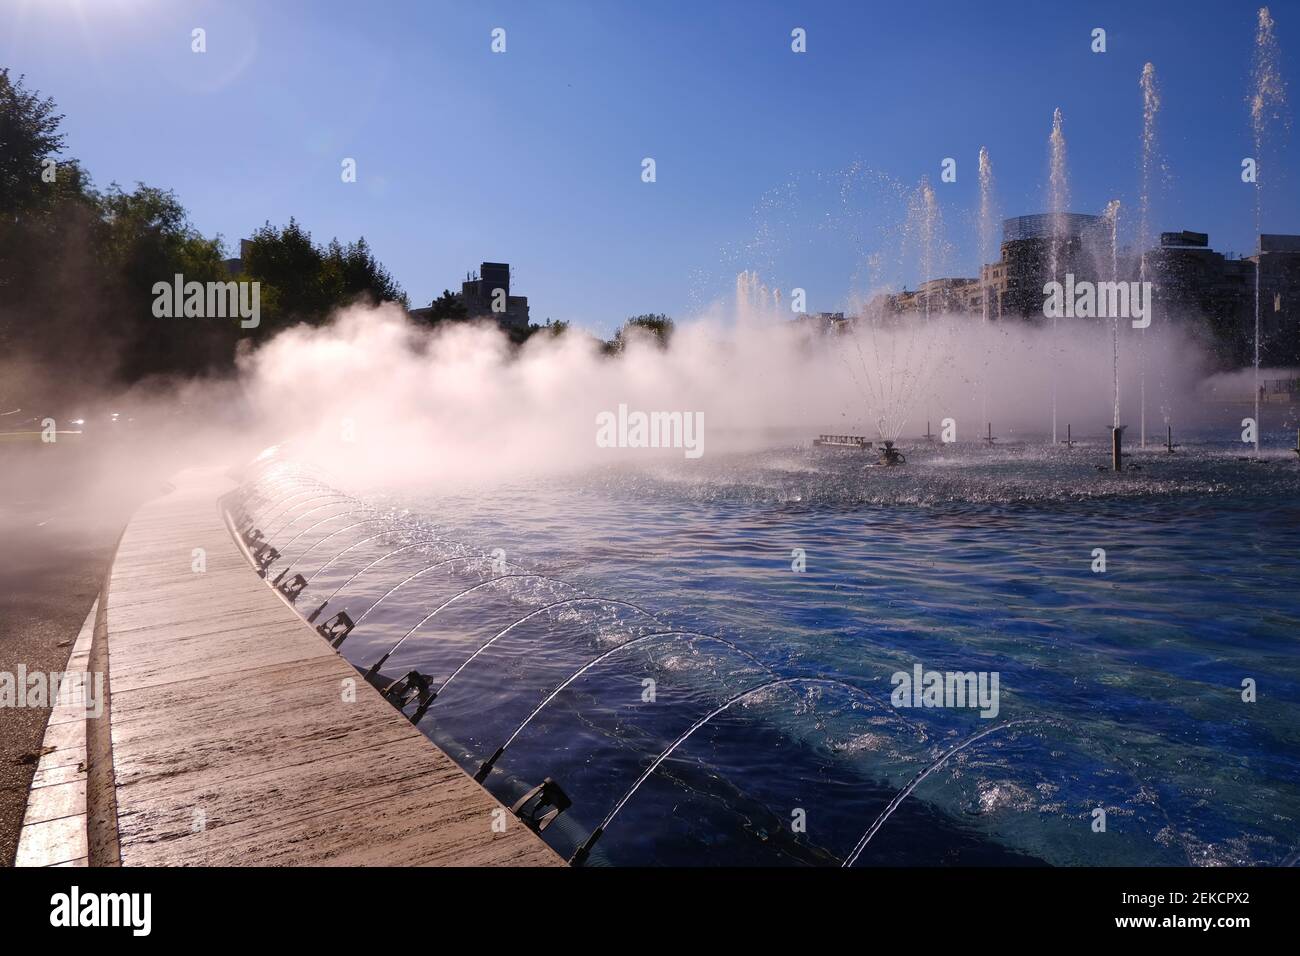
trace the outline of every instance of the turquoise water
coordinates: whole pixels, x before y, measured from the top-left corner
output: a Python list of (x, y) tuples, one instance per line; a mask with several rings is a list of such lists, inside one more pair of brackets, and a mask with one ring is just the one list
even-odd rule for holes
[[(731, 698), (773, 679), (818, 676), (820, 683), (787, 682), (742, 699), (691, 734), (624, 804), (594, 847), (591, 863), (836, 864), (847, 856), (907, 782), (973, 733), (1000, 728), (941, 764), (883, 821), (858, 864), (1277, 864), (1290, 859), (1300, 841), (1300, 465), (1282, 450), (1264, 464), (1240, 460), (1241, 447), (1188, 440), (1178, 453), (1135, 452), (1122, 476), (1099, 470), (1110, 449), (916, 445), (903, 469), (871, 468), (862, 452), (780, 444), (758, 453), (622, 467), (463, 493), (389, 499), (390, 517), (441, 539), (385, 560), (348, 587), (330, 607), (359, 612), (408, 574), (457, 554), (482, 554), (432, 570), (386, 599), (341, 647), (348, 660), (366, 668), (433, 609), (470, 586), (509, 574), (450, 603), (419, 627), (383, 665), (389, 677), (416, 668), (442, 682), (476, 649), (493, 639), (444, 689), (419, 725), (473, 773), (553, 689), (589, 660), (638, 637), (572, 682), (518, 734), (485, 784), (507, 802), (549, 775), (574, 801), (545, 837), (566, 856), (602, 821), (652, 760), (704, 716)], [(891, 704), (891, 674), (923, 669), (999, 674), (998, 714), (989, 720), (970, 707), (900, 708)], [(414, 535), (367, 544), (315, 578), (299, 605), (310, 609), (361, 566)], [(1255, 681), (1257, 700), (1242, 701), (1246, 679)], [(1106, 571), (1094, 571), (1096, 548), (1105, 549)], [(503, 634), (509, 624), (554, 603)]]

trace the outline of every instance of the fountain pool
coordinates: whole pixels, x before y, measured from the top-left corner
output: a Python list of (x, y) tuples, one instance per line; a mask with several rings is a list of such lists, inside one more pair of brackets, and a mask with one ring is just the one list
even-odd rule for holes
[[(417, 669), (443, 687), (418, 724), (472, 774), (506, 742), (484, 783), (508, 804), (550, 776), (574, 803), (543, 836), (567, 857), (616, 807), (587, 864), (841, 864), (877, 820), (856, 865), (970, 863), (1088, 865), (1271, 864), (1290, 859), (1300, 841), (1300, 654), (1300, 470), (1293, 456), (1243, 463), (1242, 446), (1205, 433), (1181, 435), (1178, 454), (1134, 452), (1131, 471), (1107, 473), (1108, 437), (1055, 449), (1034, 438), (999, 446), (906, 444), (907, 467), (870, 470), (860, 452), (779, 442), (761, 451), (635, 468), (607, 468), (487, 491), (366, 496), (376, 520), (404, 529), (326, 566), (331, 555), (375, 530), (346, 531), (294, 564), (312, 580), (299, 606), (307, 610), (346, 582), (329, 607), (358, 613), (392, 590), (339, 649), (363, 671), (383, 654), (389, 678)], [(966, 707), (902, 708), (891, 705), (892, 675), (915, 668), (999, 675), (1000, 710), (993, 721)], [(278, 535), (300, 538), (284, 559), (356, 520), (352, 499), (336, 504), (340, 519), (301, 533), (328, 512), (318, 511)], [(933, 766), (963, 740), (1006, 723), (1002, 728)], [(692, 730), (629, 796), (638, 778), (687, 730)], [(414, 585), (391, 590), (415, 571), (441, 562)], [(319, 507), (318, 492), (300, 492), (302, 514)], [(397, 547), (405, 549), (354, 578), (357, 570)], [(1243, 701), (1244, 680), (1254, 681), (1256, 700)]]

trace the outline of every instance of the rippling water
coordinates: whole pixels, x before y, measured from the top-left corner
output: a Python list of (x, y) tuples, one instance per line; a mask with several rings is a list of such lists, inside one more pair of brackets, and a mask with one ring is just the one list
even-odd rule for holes
[[(1300, 843), (1300, 465), (1283, 451), (1264, 463), (1242, 461), (1240, 446), (1189, 442), (1176, 455), (1136, 451), (1122, 476), (1099, 470), (1110, 448), (1047, 449), (1038, 445), (913, 447), (903, 469), (871, 468), (862, 452), (788, 445), (749, 455), (667, 462), (451, 495), (369, 499), (416, 531), (369, 541), (321, 571), (327, 556), (385, 526), (382, 522), (336, 536), (301, 562), (313, 583), (298, 604), (308, 611), (362, 567), (403, 543), (426, 542), (377, 563), (330, 603), (357, 616), (403, 578), (437, 564), (372, 610), (340, 650), (364, 669), (415, 628), (381, 669), (391, 677), (416, 669), (449, 683), (419, 725), (473, 773), (552, 691), (588, 661), (623, 644), (556, 695), (514, 740), (485, 784), (508, 803), (549, 775), (574, 801), (545, 836), (565, 856), (604, 819), (650, 762), (705, 715), (747, 690), (774, 679), (810, 676), (744, 697), (687, 738), (613, 818), (590, 857), (595, 864), (838, 864), (913, 777), (971, 734), (1019, 719), (952, 757), (918, 785), (868, 843), (858, 864), (1272, 864), (1287, 861)], [(919, 663), (929, 670), (998, 672), (1001, 710), (992, 720), (966, 708), (894, 708), (890, 675)], [(299, 551), (345, 521), (301, 537)], [(1107, 570), (1093, 573), (1095, 548), (1105, 548)], [(1241, 699), (1246, 678), (1256, 681), (1258, 701)], [(1105, 832), (1094, 830), (1095, 809), (1105, 809)], [(791, 569), (798, 548), (807, 567)]]

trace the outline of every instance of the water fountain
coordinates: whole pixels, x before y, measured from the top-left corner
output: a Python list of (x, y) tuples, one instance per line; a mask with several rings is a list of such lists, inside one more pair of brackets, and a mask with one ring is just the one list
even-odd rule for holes
[[(1119, 353), (1119, 329), (1120, 317), (1118, 312), (1112, 318), (1112, 370), (1113, 416), (1112, 429), (1120, 428), (1120, 376)], [(1109, 226), (1110, 240), (1110, 267), (1111, 281), (1119, 282), (1118, 249), (1118, 222), (1121, 205), (1119, 199), (1112, 199), (1105, 207), (1104, 217)]]
[[(617, 530), (628, 538), (618, 542), (638, 563), (613, 569), (619, 575), (631, 568), (627, 592), (584, 577), (580, 586), (565, 579), (577, 567), (586, 572), (589, 551), (564, 552), (555, 576), (514, 563), (504, 572), (475, 550), (417, 524), (405, 526), (363, 500), (336, 493), (329, 478), (265, 460), (253, 467), (230, 513), (241, 532), (268, 548), (265, 572), (273, 584), (302, 580), (292, 597), (310, 593), (312, 601), (298, 600), (310, 622), (333, 612), (322, 633), (399, 708), (526, 821), (577, 861), (597, 861), (612, 850), (614, 859), (639, 860), (652, 840), (634, 833), (633, 816), (662, 829), (662, 843), (695, 847), (698, 833), (672, 830), (674, 816), (653, 801), (667, 793), (674, 807), (706, 799), (694, 788), (686, 755), (695, 748), (702, 779), (723, 781), (751, 756), (769, 773), (788, 756), (747, 750), (714, 764), (704, 742), (724, 735), (719, 726), (767, 719), (748, 705), (772, 692), (823, 684), (861, 694), (854, 680), (873, 691), (885, 686), (889, 667), (914, 650), (917, 634), (964, 667), (1006, 666), (1011, 720), (1002, 724), (964, 726), (947, 715), (929, 725), (905, 726), (898, 712), (872, 710), (864, 702), (865, 731), (834, 754), (867, 755), (854, 765), (875, 786), (869, 798), (855, 791), (850, 812), (859, 815), (848, 838), (832, 844), (839, 862), (877, 861), (889, 852), (890, 839), (919, 799), (925, 801), (924, 823), (948, 813), (965, 825), (985, 828), (1012, 843), (1024, 835), (1025, 821), (1052, 818), (1070, 835), (1088, 806), (1105, 805), (1120, 791), (1141, 794), (1125, 823), (1138, 853), (1165, 854), (1160, 861), (1221, 859), (1232, 852), (1257, 861), (1272, 858), (1239, 850), (1246, 833), (1267, 843), (1281, 827), (1271, 809), (1241, 820), (1242, 792), (1224, 798), (1211, 813), (1200, 803), (1199, 778), (1224, 755), (1177, 741), (1161, 743), (1183, 748), (1166, 762), (1153, 744), (1146, 777), (1126, 778), (1111, 791), (1104, 778), (1123, 776), (1132, 762), (1109, 761), (1107, 746), (1117, 726), (1146, 709), (1160, 716), (1142, 731), (1155, 742), (1165, 722), (1199, 721), (1217, 702), (1204, 703), (1204, 684), (1180, 681), (1187, 659), (1205, 667), (1218, 666), (1233, 647), (1216, 645), (1214, 629), (1200, 626), (1206, 615), (1186, 615), (1193, 638), (1178, 658), (1160, 662), (1158, 649), (1177, 639), (1164, 619), (1144, 605), (1119, 623), (1137, 620), (1161, 634), (1143, 664), (1114, 681), (1115, 662), (1108, 656), (1102, 669), (1080, 678), (1080, 669), (1117, 635), (1107, 631), (1081, 653), (1040, 625), (1036, 611), (1042, 600), (1057, 600), (1063, 616), (1070, 616), (1086, 641), (1098, 608), (1121, 607), (1126, 595), (1093, 585), (1072, 545), (1059, 551), (1052, 537), (1069, 538), (1068, 522), (1095, 521), (1099, 545), (1118, 539), (1157, 553), (1172, 541), (1196, 554), (1176, 570), (1190, 582), (1218, 573), (1232, 561), (1205, 557), (1202, 542), (1226, 539), (1198, 527), (1179, 539), (1178, 519), (1163, 501), (1145, 508), (1143, 482), (1131, 475), (1097, 478), (1080, 456), (1030, 450), (1014, 439), (1022, 421), (995, 407), (990, 415), (990, 388), (1009, 363), (990, 367), (995, 356), (988, 328), (997, 317), (986, 287), (967, 331), (982, 338), (983, 361), (978, 380), (982, 429), (963, 433), (989, 444), (987, 451), (971, 440), (966, 448), (918, 448), (908, 468), (864, 478), (858, 457), (766, 446), (757, 478), (746, 471), (754, 459), (729, 462), (710, 478), (660, 481), (652, 474), (637, 474), (626, 500), (684, 502), (702, 512), (715, 497), (726, 505), (707, 514), (708, 524), (692, 529), (692, 548), (720, 545), (687, 570), (664, 572), (649, 561), (646, 541), (663, 530), (654, 527), (640, 538), (632, 520)], [(929, 384), (944, 360), (944, 343), (952, 328), (930, 295), (921, 295), (912, 315), (868, 315), (848, 330), (825, 338), (836, 342), (881, 440), (878, 464), (891, 467), (907, 460), (897, 445), (906, 421), (931, 414)], [(798, 528), (799, 534), (814, 533), (822, 516), (827, 514), (836, 534), (820, 541), (817, 575), (794, 575), (778, 561), (768, 561), (765, 545), (747, 548), (754, 564), (738, 569), (729, 583), (744, 581), (748, 604), (722, 605), (734, 634), (731, 640), (691, 628), (708, 626), (681, 616), (693, 600), (711, 599), (723, 603), (730, 591), (695, 587), (710, 574), (723, 576), (750, 539), (728, 540), (721, 526), (755, 498), (769, 515), (762, 527)], [(702, 650), (714, 655), (692, 678), (709, 686), (708, 704), (694, 700), (646, 734), (624, 733), (627, 715), (635, 706), (642, 676), (628, 663), (649, 655), (649, 649), (689, 659)], [(1112, 469), (1122, 471), (1120, 316), (1112, 315), (1109, 351), (1101, 328), (1085, 374), (1091, 395), (1102, 393), (1094, 424), (1110, 421)], [(1180, 423), (1181, 455), (1152, 457), (1147, 472), (1161, 480), (1159, 495), (1187, 494), (1183, 482), (1201, 481), (1191, 468), (1200, 459), (1208, 475), (1198, 487), (1219, 493), (1232, 477)], [(906, 241), (924, 281), (942, 275), (942, 220), (935, 190), (923, 182), (911, 196)], [(1056, 279), (1066, 270), (1068, 188), (1062, 114), (1055, 111), (1050, 142), (1051, 273)], [(1042, 747), (1051, 756), (1041, 777), (1017, 776), (1024, 754), (1018, 748), (995, 761), (996, 749), (1032, 735), (1008, 732), (1031, 726), (1021, 715), (1034, 709), (1069, 711), (1069, 729)], [(1081, 421), (1081, 436), (1088, 441), (1077, 397), (1071, 395), (1063, 334), (1075, 331), (1052, 322), (1052, 444), (1074, 445), (1071, 421)], [(1143, 70), (1144, 129), (1140, 232), (1146, 249), (1156, 168), (1154, 128), (1159, 105), (1153, 67)], [(782, 595), (797, 606), (791, 617), (812, 619), (813, 639), (790, 654), (788, 621), (778, 628), (780, 643), (759, 644), (744, 615), (756, 608), (773, 615), (781, 613)], [(779, 292), (764, 285), (756, 272), (746, 271), (736, 277), (737, 309), (749, 318), (777, 312)], [(1098, 244), (1096, 273), (1117, 282), (1132, 271), (1119, 263), (1119, 200), (1110, 201), (1103, 217), (1108, 236)], [(980, 149), (979, 240), (981, 261), (993, 258), (993, 175), (987, 149)], [(863, 510), (864, 486), (899, 486), (901, 490), (871, 515), (879, 530), (865, 544), (843, 529)], [(1041, 535), (1008, 551), (986, 533), (985, 521), (969, 517), (987, 503), (1015, 503), (996, 519), (999, 526), (1025, 536)], [(922, 577), (933, 563), (925, 548), (943, 547), (942, 572), (910, 592), (886, 575), (866, 576), (864, 569), (908, 567)], [(1140, 352), (1136, 362), (1126, 358), (1127, 394), (1140, 393), (1142, 436), (1145, 440), (1145, 374), (1156, 375), (1157, 357)], [(439, 736), (456, 722), (495, 717), (502, 720), (459, 749)], [(572, 780), (586, 767), (596, 776), (617, 759), (623, 774), (611, 774), (597, 799), (580, 800)], [(1107, 860), (1102, 840), (1091, 839), (1084, 823), (1081, 836), (1056, 862)], [(968, 477), (949, 516), (932, 491), (944, 474), (964, 469)], [(552, 520), (528, 527), (534, 554), (546, 554), (554, 526), (579, 521), (582, 515), (559, 511)], [(1176, 772), (1193, 779), (1186, 811), (1166, 810), (1164, 802), (1177, 799), (1178, 785), (1157, 793), (1151, 782)], [(1277, 782), (1258, 770), (1246, 771), (1253, 750), (1212, 782), (1217, 789), (1237, 776), (1269, 784)], [(998, 595), (991, 626), (969, 624), (969, 607), (989, 593)], [(824, 435), (818, 444), (862, 450), (871, 446), (861, 435)], [(577, 735), (606, 715), (616, 731), (599, 744)], [(1233, 724), (1241, 742), (1279, 734), (1279, 726), (1243, 727)], [(756, 845), (769, 846), (769, 835), (748, 818), (736, 829)], [(1079, 497), (1110, 494), (1116, 494), (1106, 507), (1071, 510)], [(817, 657), (840, 633), (854, 635), (843, 647), (844, 658)], [(1198, 742), (1239, 718), (1225, 705), (1230, 718), (1196, 727)], [(803, 718), (808, 701), (802, 697), (777, 712), (782, 719)], [(1159, 533), (1143, 538), (1142, 521), (1131, 521), (1135, 509), (1141, 518), (1159, 514)], [(960, 402), (972, 399), (970, 372), (950, 389)], [(1077, 729), (1103, 708), (1112, 693), (1120, 702), (1083, 733)], [(835, 602), (847, 593), (859, 599), (851, 615), (838, 616)], [(863, 547), (833, 575), (823, 569), (850, 548)], [(506, 701), (482, 696), (483, 687), (494, 681), (512, 696)], [(998, 484), (1034, 471), (1039, 477), (1001, 493)], [(1256, 373), (1258, 377), (1260, 266), (1256, 263)], [(1261, 632), (1287, 615), (1272, 608), (1258, 619)], [(455, 497), (426, 508), (429, 514), (455, 514)], [(989, 417), (999, 417), (1008, 444), (996, 446)], [(959, 759), (968, 762), (937, 787), (933, 778)], [(1177, 599), (1189, 603), (1202, 600), (1201, 590), (1190, 586)], [(598, 613), (617, 621), (607, 632), (591, 623)], [(930, 600), (923, 591), (942, 582), (943, 599)], [(1058, 415), (1064, 409), (1067, 439), (1058, 443)], [(1167, 598), (1153, 586), (1141, 600), (1155, 603)], [(591, 565), (618, 564), (598, 549)], [(1053, 853), (1067, 843), (1044, 839), (1040, 848)], [(740, 670), (713, 667), (716, 660), (743, 664)], [(960, 798), (953, 796), (973, 779), (982, 782)], [(801, 598), (822, 583), (827, 585), (812, 602)], [(1074, 764), (1064, 769), (1057, 755), (1072, 752)], [(526, 589), (546, 581), (548, 598)], [(1060, 685), (1035, 683), (1060, 671)], [(487, 526), (495, 533), (510, 525), (509, 518)], [(750, 519), (742, 514), (735, 522), (750, 534)], [(1035, 409), (1036, 435), (1041, 434), (1042, 408)], [(1080, 785), (1100, 763), (1106, 772)], [(1130, 688), (1148, 684), (1153, 687), (1145, 697)], [(1035, 500), (1050, 500), (1052, 507), (1033, 510)], [(736, 793), (756, 782), (751, 778), (736, 783)], [(1111, 503), (1122, 519), (1107, 523)], [(1166, 450), (1176, 447), (1167, 422)], [(613, 522), (592, 519), (593, 527), (607, 529)], [(1250, 578), (1233, 581), (1233, 587), (1249, 587)], [(612, 834), (601, 838), (615, 820), (622, 820)], [(339, 637), (358, 632), (343, 648)], [(889, 724), (897, 735), (882, 734), (880, 727)], [(1145, 279), (1148, 263), (1141, 261), (1138, 274)], [(574, 717), (567, 725), (560, 717), (571, 709)], [(1257, 226), (1263, 204), (1257, 189)], [(1199, 820), (1214, 817), (1202, 834)], [(1253, 600), (1269, 597), (1261, 592), (1247, 592)], [(790, 675), (792, 665), (812, 673)], [(474, 529), (477, 515), (460, 523)], [(822, 714), (808, 719), (820, 729)], [(1201, 660), (1197, 641), (1209, 649)], [(987, 739), (989, 751), (973, 751)], [(674, 583), (677, 577), (689, 579), (687, 587)], [(1004, 818), (1019, 820), (1000, 830)], [(925, 512), (911, 524), (913, 509)], [(625, 593), (628, 601), (603, 594)], [(565, 792), (576, 797), (571, 810)], [(956, 637), (942, 644), (945, 631)], [(1215, 519), (1198, 512), (1197, 521)], [(1034, 395), (1046, 390), (1035, 382)], [(1288, 790), (1283, 801), (1296, 802)], [(1126, 571), (1140, 577), (1143, 568)]]
[[(928, 386), (936, 373), (949, 360), (953, 333), (951, 318), (935, 307), (936, 291), (931, 281), (948, 255), (942, 216), (936, 192), (925, 177), (908, 197), (902, 243), (903, 254), (911, 253), (920, 265), (923, 278), (913, 298), (917, 313), (917, 324), (910, 326), (884, 309), (865, 310), (846, 335), (852, 354), (846, 348), (838, 354), (873, 419), (882, 446), (877, 464), (895, 467), (906, 462), (906, 456), (896, 447), (915, 404), (929, 400)], [(932, 436), (927, 422), (927, 441)]]
[[(978, 156), (979, 200), (978, 227), (978, 252), (979, 260), (977, 274), (982, 272), (985, 263), (992, 261), (995, 249), (994, 237), (995, 221), (993, 171), (988, 149), (981, 145)], [(988, 421), (988, 366), (990, 361), (988, 327), (991, 318), (990, 285), (981, 274), (981, 314), (985, 336), (984, 365), (980, 380), (981, 420)]]
[(1280, 50), (1275, 34), (1275, 24), (1268, 7), (1260, 7), (1257, 16), (1257, 25), (1251, 75), (1252, 90), (1248, 99), (1255, 150), (1255, 232), (1257, 239), (1254, 284), (1253, 382), (1255, 434), (1254, 446), (1255, 458), (1259, 459), (1262, 424), (1260, 420), (1261, 309), (1261, 273), (1264, 254), (1261, 241), (1263, 225), (1263, 187), (1266, 165), (1262, 155), (1271, 123), (1279, 121), (1285, 102), (1285, 89), (1280, 70)]
[[(1049, 256), (1049, 273), (1054, 281), (1061, 282), (1060, 261), (1066, 239), (1065, 215), (1069, 205), (1066, 150), (1062, 113), (1059, 107), (1054, 110), (1051, 134), (1049, 138), (1049, 210), (1051, 217), (1051, 236)], [(1052, 321), (1053, 341), (1051, 348), (1053, 369), (1051, 403), (1051, 443), (1054, 447), (1057, 443), (1058, 390), (1056, 373), (1059, 369), (1058, 318), (1054, 316)]]
[[(1146, 282), (1148, 278), (1146, 253), (1150, 240), (1150, 226), (1152, 177), (1156, 162), (1156, 121), (1160, 106), (1160, 101), (1154, 65), (1147, 61), (1142, 70), (1139, 81), (1143, 107), (1143, 122), (1141, 144), (1141, 184), (1139, 214), (1139, 247), (1141, 251), (1139, 263), (1139, 281)], [(1140, 415), (1140, 447), (1146, 449), (1146, 409), (1145, 338), (1147, 329), (1142, 329), (1138, 352), (1139, 365)]]
[[(1122, 471), (1122, 428), (1120, 420), (1120, 375), (1119, 352), (1119, 330), (1120, 316), (1117, 311), (1112, 318), (1112, 384), (1113, 402), (1111, 431), (1112, 435), (1112, 449), (1111, 462), (1112, 470), (1116, 472)], [(1121, 205), (1119, 199), (1113, 199), (1106, 205), (1104, 217), (1109, 227), (1110, 241), (1110, 269), (1111, 281), (1119, 282), (1118, 245), (1118, 222)]]
[[(514, 777), (493, 772), (509, 747), (567, 688), (597, 667), (650, 642), (707, 642), (731, 651), (757, 676), (746, 689), (731, 693), (677, 736), (639, 772), (634, 782), (612, 805), (595, 829), (582, 839), (571, 824), (560, 825), (561, 839), (574, 842), (573, 862), (585, 862), (598, 838), (670, 756), (722, 712), (778, 689), (796, 686), (840, 688), (868, 706), (871, 712), (900, 726), (909, 735), (906, 719), (881, 705), (853, 684), (820, 675), (782, 676), (738, 643), (697, 631), (664, 626), (652, 612), (632, 602), (586, 594), (553, 601), (518, 615), (462, 659), (440, 683), (434, 675), (405, 663), (386, 676), (379, 669), (435, 616), (457, 601), (489, 587), (538, 578), (573, 587), (547, 575), (520, 571), (493, 575), (453, 594), (413, 624), (367, 669), (358, 663), (368, 681), (395, 707), (420, 726), (448, 688), (492, 647), (528, 622), (560, 610), (590, 605), (626, 608), (650, 621), (649, 633), (627, 639), (585, 660), (557, 685), (544, 692), (529, 713), (488, 757), (479, 761), (475, 778), (519, 790), (524, 785)], [(246, 539), (257, 526), (276, 528), (268, 542), (285, 551), (288, 538), (304, 540), (309, 532), (294, 529), (321, 507), (343, 508), (336, 520), (353, 511), (357, 500), (349, 495), (326, 492), (318, 479), (270, 470), (251, 479), (226, 505), (236, 531)], [(335, 542), (334, 554), (319, 550), (321, 564), (310, 573), (310, 580), (364, 543), (377, 541), (385, 535), (371, 529), (357, 532), (357, 540), (347, 544), (345, 533), (382, 520), (378, 509), (369, 509), (370, 519), (330, 530), (327, 518), (310, 523), (319, 536), (291, 561), (306, 570), (303, 559), (329, 541)], [(512, 804), (517, 817), (541, 833), (573, 804), (554, 778), (547, 776), (541, 785), (529, 789)], [(426, 538), (384, 551), (336, 587), (315, 614), (366, 572), (397, 552), (447, 540)], [(371, 612), (389, 597), (415, 582), (427, 568), (402, 576), (358, 616), (358, 625), (366, 622)], [(409, 538), (418, 532), (393, 525), (387, 532)], [(929, 766), (928, 773), (936, 769), (954, 750)], [(327, 493), (331, 504), (323, 506), (313, 503)], [(466, 560), (462, 557), (442, 559), (439, 564)]]

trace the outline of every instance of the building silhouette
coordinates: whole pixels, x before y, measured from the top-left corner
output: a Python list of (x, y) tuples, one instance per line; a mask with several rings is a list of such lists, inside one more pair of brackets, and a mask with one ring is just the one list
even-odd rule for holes
[(981, 265), (979, 278), (952, 277), (929, 280), (914, 290), (878, 297), (869, 308), (885, 316), (956, 313), (986, 316), (991, 320), (1044, 321), (1044, 284), (1073, 275), (1076, 281), (1150, 281), (1157, 318), (1186, 325), (1216, 352), (1225, 364), (1247, 364), (1254, 358), (1256, 266), (1259, 262), (1260, 353), (1264, 365), (1293, 366), (1300, 364), (1300, 235), (1261, 234), (1255, 254), (1237, 259), (1211, 249), (1208, 234), (1188, 231), (1161, 233), (1158, 245), (1141, 253), (1113, 247), (1110, 221), (1104, 217), (1075, 213), (1047, 214), (1017, 216), (1004, 220), (998, 262)]
[[(482, 262), (477, 274), (469, 274), (454, 299), (464, 311), (463, 319), (470, 320), (484, 318), (492, 319), (507, 330), (525, 330), (529, 324), (529, 307), (527, 296), (511, 295), (511, 270), (508, 263)], [(432, 306), (410, 310), (412, 317), (428, 322), (438, 321), (441, 317)]]

